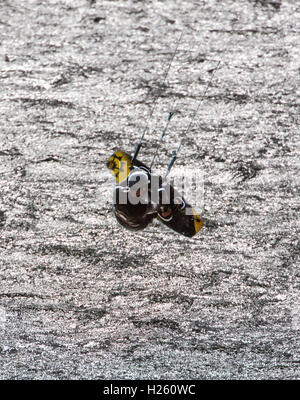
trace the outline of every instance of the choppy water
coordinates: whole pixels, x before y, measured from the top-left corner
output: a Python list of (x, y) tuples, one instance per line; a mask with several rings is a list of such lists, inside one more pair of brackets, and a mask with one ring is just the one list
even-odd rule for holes
[[(0, 235), (0, 347), (2, 379), (158, 378), (237, 379), (299, 379), (300, 290), (299, 280), (299, 9), (295, 1), (165, 1), (167, 2), (79, 1), (2, 1), (0, 11)], [(160, 94), (150, 126), (157, 129), (147, 136), (147, 148), (140, 154), (144, 162), (150, 162), (158, 138), (174, 99), (178, 110), (164, 142), (157, 165), (157, 172), (164, 171), (172, 150), (176, 147), (219, 59), (221, 65), (203, 102), (176, 164), (181, 171), (197, 171), (204, 176), (203, 214), (207, 226), (191, 241), (155, 224), (143, 233), (134, 234), (122, 230), (113, 219), (110, 202), (110, 180), (105, 169), (105, 161), (116, 146), (132, 152), (146, 122), (155, 97)], [(163, 78), (182, 30), (183, 37), (164, 86)]]

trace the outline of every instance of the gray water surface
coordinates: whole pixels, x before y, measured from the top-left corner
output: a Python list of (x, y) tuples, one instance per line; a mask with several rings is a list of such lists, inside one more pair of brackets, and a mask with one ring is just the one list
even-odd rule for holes
[[(299, 114), (300, 9), (296, 1), (228, 1), (147, 1), (7, 1), (0, 6), (0, 302), (0, 378), (8, 379), (299, 379), (300, 290), (299, 281)], [(159, 136), (174, 101), (177, 110), (158, 157), (156, 171), (163, 174), (173, 150), (184, 135), (184, 144), (175, 166), (182, 171), (197, 171), (204, 175), (203, 215), (206, 225), (194, 239), (186, 239), (156, 223), (137, 235), (124, 230), (114, 221), (111, 204), (111, 181), (105, 168), (105, 162), (114, 149), (120, 147), (132, 153), (147, 122), (151, 128), (139, 157), (146, 163), (150, 162)], [(203, 101), (201, 97), (219, 59), (221, 64)], [(201, 106), (188, 134), (184, 134), (200, 99)], [(166, 79), (165, 75), (182, 31), (182, 38)], [(153, 118), (147, 118), (156, 100)]]

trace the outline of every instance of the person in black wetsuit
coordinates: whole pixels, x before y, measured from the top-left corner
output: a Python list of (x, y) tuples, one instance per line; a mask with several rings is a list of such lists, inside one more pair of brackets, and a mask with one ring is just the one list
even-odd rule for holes
[[(168, 186), (169, 192), (162, 182), (162, 178), (155, 175), (151, 175), (149, 171), (143, 168), (134, 168), (129, 175), (128, 178), (114, 189), (114, 214), (118, 222), (124, 227), (130, 230), (137, 231), (145, 228), (158, 216), (162, 221), (167, 222), (171, 221), (173, 217), (173, 213), (179, 210), (183, 210), (185, 206), (184, 200), (180, 197), (174, 198), (174, 191), (172, 187)], [(152, 183), (154, 179), (155, 184)]]

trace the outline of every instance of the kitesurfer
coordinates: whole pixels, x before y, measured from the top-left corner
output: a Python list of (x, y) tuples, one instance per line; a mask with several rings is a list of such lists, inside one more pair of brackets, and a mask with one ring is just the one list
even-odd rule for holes
[(114, 214), (118, 222), (126, 228), (135, 231), (144, 229), (152, 222), (154, 218), (159, 217), (162, 221), (167, 222), (172, 221), (174, 213), (179, 210), (183, 210), (185, 206), (185, 202), (181, 196), (176, 196), (173, 188), (169, 185), (163, 183), (162, 178), (154, 174), (150, 174), (149, 170), (138, 168), (134, 168), (130, 173), (127, 179), (123, 182), (115, 187), (114, 192)]

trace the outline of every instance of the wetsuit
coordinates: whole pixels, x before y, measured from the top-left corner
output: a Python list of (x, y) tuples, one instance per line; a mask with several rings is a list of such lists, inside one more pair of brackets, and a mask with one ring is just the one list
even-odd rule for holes
[[(135, 168), (129, 175), (126, 181), (123, 182), (114, 189), (114, 214), (117, 220), (120, 224), (128, 229), (136, 231), (144, 229), (150, 223), (158, 216), (163, 221), (168, 222), (172, 220), (174, 212), (178, 209), (182, 209), (185, 203), (182, 199), (174, 198), (174, 188), (167, 186), (172, 189), (167, 193), (160, 177), (151, 175), (149, 171), (144, 169)], [(157, 178), (157, 186), (154, 190), (150, 181)], [(139, 181), (139, 196), (136, 196), (136, 190), (135, 186)]]

